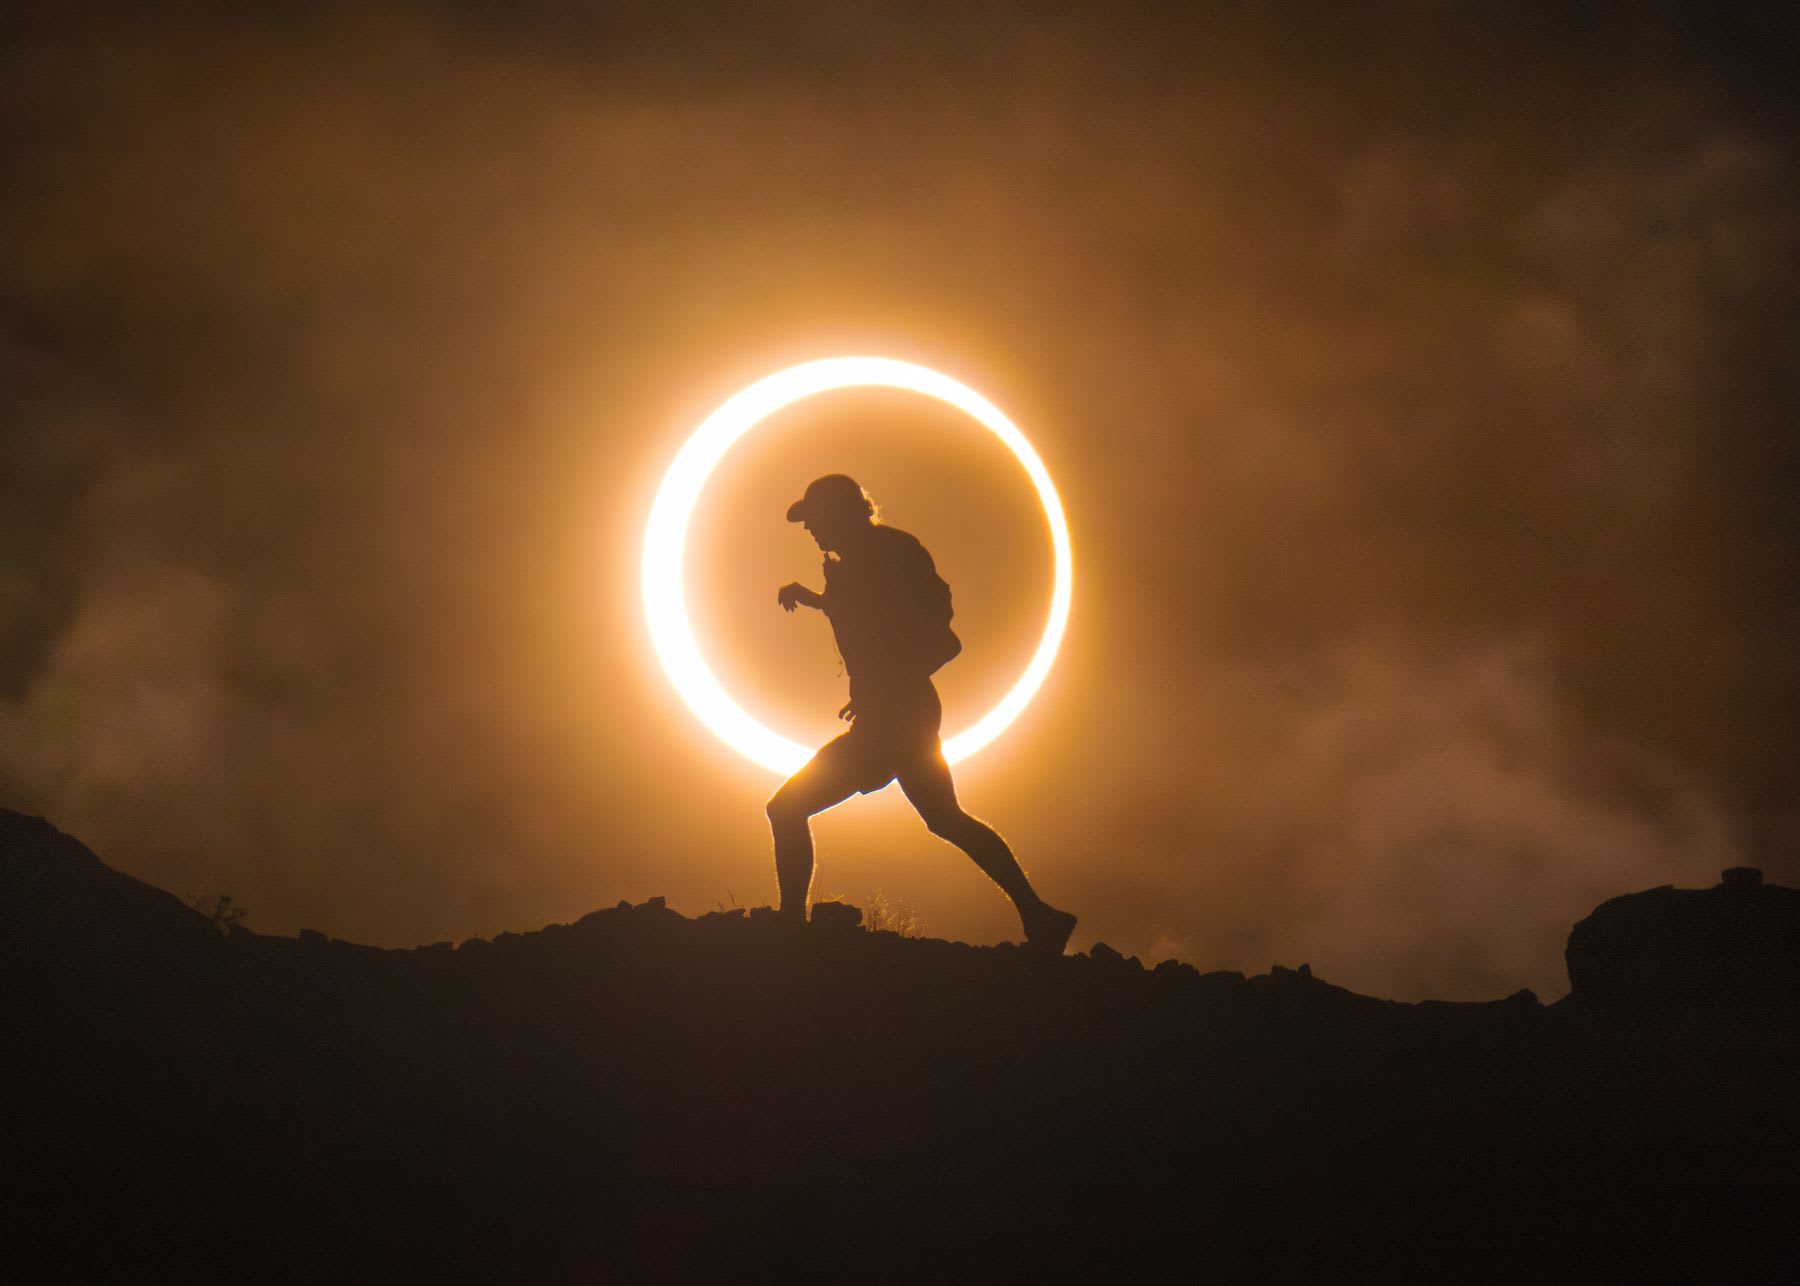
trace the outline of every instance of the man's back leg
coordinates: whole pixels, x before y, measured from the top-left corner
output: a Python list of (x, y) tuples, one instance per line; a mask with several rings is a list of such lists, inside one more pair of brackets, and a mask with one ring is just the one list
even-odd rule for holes
[(932, 833), (962, 849), (1013, 901), (1030, 945), (1061, 954), (1075, 925), (1076, 916), (1053, 908), (1036, 893), (1010, 847), (994, 828), (965, 811), (957, 800), (953, 777), (940, 752), (898, 776), (901, 787)]

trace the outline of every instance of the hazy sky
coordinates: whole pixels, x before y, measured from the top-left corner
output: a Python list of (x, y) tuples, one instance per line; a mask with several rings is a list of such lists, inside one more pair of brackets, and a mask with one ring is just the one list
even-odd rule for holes
[[(1664, 883), (1703, 885), (1737, 861), (1800, 884), (1800, 506), (1796, 23), (1742, 6), (1437, 6), (585, 5), (539, 5), (293, 4), (272, 20), (226, 5), (50, 6), (0, 33), (6, 192), (0, 211), (0, 803), (45, 814), (126, 871), (176, 891), (229, 891), (264, 932), (302, 927), (389, 945), (524, 929), (658, 893), (688, 913), (773, 899), (762, 801), (776, 783), (700, 729), (656, 670), (637, 605), (638, 538), (661, 469), (692, 425), (735, 388), (784, 363), (876, 351), (937, 365), (993, 397), (1029, 431), (1063, 489), (1079, 561), (1074, 620), (1059, 668), (1009, 736), (958, 772), (965, 803), (1007, 834), (1046, 895), (1083, 916), (1075, 940), (1210, 968), (1302, 963), (1353, 988), (1406, 998), (1562, 992), (1566, 929), (1603, 897)], [(967, 723), (1023, 659), (1048, 595), (1048, 546), (1023, 477), (979, 430), (905, 398), (843, 398), (783, 418), (733, 456), (698, 517), (690, 589), (709, 649), (750, 706), (797, 737), (826, 736), (843, 686), (822, 620), (779, 613), (774, 588), (817, 575), (818, 554), (781, 513), (813, 474), (849, 467), (946, 570), (967, 651), (943, 676), (950, 723)], [(992, 942), (1017, 932), (1006, 901), (887, 792), (821, 818), (819, 892), (904, 903), (935, 933)]]

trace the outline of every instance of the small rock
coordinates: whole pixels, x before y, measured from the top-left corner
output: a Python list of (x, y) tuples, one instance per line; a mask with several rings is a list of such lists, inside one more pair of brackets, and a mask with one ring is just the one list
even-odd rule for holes
[(1117, 964), (1123, 962), (1123, 956), (1115, 949), (1101, 940), (1093, 944), (1088, 953), (1091, 959), (1108, 964)]
[(309, 928), (302, 928), (297, 935), (300, 942), (318, 945), (322, 945), (328, 942), (327, 935), (315, 929)]
[(817, 903), (811, 909), (811, 923), (818, 927), (842, 931), (855, 929), (862, 923), (862, 910), (851, 904), (833, 901)]

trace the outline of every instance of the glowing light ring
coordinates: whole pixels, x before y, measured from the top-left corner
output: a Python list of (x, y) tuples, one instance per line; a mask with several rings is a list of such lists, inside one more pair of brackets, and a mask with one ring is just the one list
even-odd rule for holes
[(750, 716), (727, 694), (703, 658), (694, 637), (682, 587), (682, 570), (689, 520), (704, 485), (731, 446), (770, 415), (811, 395), (855, 387), (886, 387), (927, 395), (957, 408), (990, 430), (1012, 451), (1036, 489), (1051, 535), (1054, 554), (1054, 587), (1046, 625), (1034, 655), (1013, 687), (978, 722), (943, 741), (946, 758), (955, 764), (991, 743), (1027, 706), (1050, 671), (1066, 628), (1072, 597), (1072, 554), (1068, 527), (1054, 483), (1039, 456), (1017, 426), (986, 398), (946, 375), (912, 363), (877, 357), (842, 357), (804, 363), (767, 376), (728, 399), (700, 425), (675, 456), (652, 503), (641, 560), (644, 606), (653, 645), (665, 672), (687, 705), (714, 734), (745, 757), (785, 777), (806, 763), (816, 749), (778, 735)]

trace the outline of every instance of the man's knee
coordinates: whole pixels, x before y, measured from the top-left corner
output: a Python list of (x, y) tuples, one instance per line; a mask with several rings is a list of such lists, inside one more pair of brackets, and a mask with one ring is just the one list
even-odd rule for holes
[(805, 825), (811, 812), (797, 799), (785, 791), (778, 791), (766, 803), (766, 813), (772, 827), (779, 829)]
[(945, 808), (932, 808), (921, 811), (921, 816), (931, 834), (950, 842), (958, 843), (969, 838), (975, 828), (979, 828), (980, 823), (960, 808), (953, 806)]

